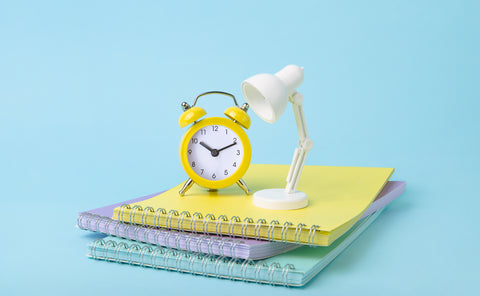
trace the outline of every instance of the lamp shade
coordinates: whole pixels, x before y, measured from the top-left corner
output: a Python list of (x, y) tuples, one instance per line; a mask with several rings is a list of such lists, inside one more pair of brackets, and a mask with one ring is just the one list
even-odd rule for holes
[(249, 78), (242, 82), (241, 88), (245, 99), (256, 114), (265, 121), (269, 123), (274, 123), (283, 113), (289, 100), (289, 96), (295, 92), (297, 87), (303, 82), (303, 67), (299, 67), (294, 65), (289, 65), (274, 75), (270, 74), (259, 74)]

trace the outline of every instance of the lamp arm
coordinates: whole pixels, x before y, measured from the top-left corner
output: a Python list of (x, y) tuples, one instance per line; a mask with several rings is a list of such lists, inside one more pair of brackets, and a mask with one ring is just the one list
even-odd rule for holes
[(299, 135), (299, 147), (295, 149), (294, 155), (292, 161), (286, 181), (287, 183), (285, 190), (287, 194), (291, 194), (295, 192), (308, 152), (313, 148), (313, 143), (310, 139), (308, 135), (308, 131), (306, 125), (305, 118), (303, 110), (303, 95), (296, 92), (290, 96), (289, 100), (292, 104), (298, 131)]
[(289, 100), (292, 104), (293, 109), (297, 126), (297, 128), (299, 135), (299, 145), (301, 146), (305, 139), (309, 138), (308, 131), (306, 125), (304, 113), (303, 108), (303, 95), (300, 93), (296, 92), (289, 97)]

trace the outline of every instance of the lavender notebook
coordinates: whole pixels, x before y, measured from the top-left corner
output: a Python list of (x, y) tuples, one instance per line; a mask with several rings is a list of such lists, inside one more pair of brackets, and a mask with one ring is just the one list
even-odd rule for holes
[[(77, 225), (81, 229), (104, 233), (110, 235), (172, 248), (177, 249), (209, 254), (246, 259), (259, 259), (266, 258), (280, 254), (299, 247), (299, 245), (289, 243), (265, 241), (251, 239), (232, 237), (223, 237), (214, 235), (180, 232), (174, 230), (162, 229), (122, 223), (112, 219), (114, 209), (123, 204), (128, 204), (148, 199), (160, 193), (157, 193), (122, 202), (80, 213), (78, 214)], [(384, 207), (393, 200), (404, 192), (406, 183), (398, 181), (389, 181), (363, 215), (361, 219)]]

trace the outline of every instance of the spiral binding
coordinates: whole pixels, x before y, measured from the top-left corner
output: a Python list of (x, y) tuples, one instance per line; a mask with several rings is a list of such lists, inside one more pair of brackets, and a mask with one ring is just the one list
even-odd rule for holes
[(279, 263), (275, 262), (271, 264), (268, 270), (268, 275), (271, 283), (275, 282), (274, 281), (274, 273), (277, 268), (281, 268), (281, 265)]
[(205, 235), (200, 235), (198, 238), (198, 240), (196, 246), (196, 252), (198, 253), (202, 253), (202, 249), (201, 246), (202, 246), (204, 241), (208, 240), (208, 237)]
[(188, 265), (193, 268), (195, 265), (195, 261), (200, 257), (202, 256), (199, 254), (192, 254), (189, 260), (188, 261)]
[[(276, 262), (268, 264), (263, 261), (254, 261), (247, 259), (230, 258), (223, 256), (215, 256), (204, 254), (198, 254), (161, 247), (146, 246), (142, 247), (135, 243), (127, 244), (123, 242), (118, 243), (112, 240), (97, 239), (91, 244), (89, 256), (95, 259), (125, 263), (159, 269), (169, 270), (214, 277), (276, 285), (291, 286), (289, 274), (296, 267), (292, 264), (286, 264), (283, 266)], [(226, 272), (221, 272), (222, 266), (226, 267)], [(196, 262), (200, 262), (200, 267), (196, 269)], [(209, 271), (209, 266), (213, 266), (213, 271)], [(248, 270), (252, 271), (253, 275), (248, 275)], [(182, 267), (184, 263), (188, 266)]]
[(169, 211), (168, 214), (166, 222), (166, 228), (170, 230), (171, 229), (173, 229), (171, 225), (172, 223), (173, 217), (178, 217), (179, 215), (177, 210), (172, 209), (172, 210)]
[[(126, 237), (127, 237), (131, 238), (130, 233), (129, 231), (132, 226), (132, 224), (125, 224), (123, 231), (124, 231)], [(134, 225), (133, 227), (135, 227)]]
[[(234, 216), (230, 219), (228, 227), (228, 235), (231, 237), (235, 236), (234, 235), (234, 229), (235, 223), (239, 223), (241, 221), (239, 216)], [(232, 223), (233, 221), (233, 225)]]
[(260, 239), (259, 231), (261, 227), (262, 226), (266, 224), (266, 220), (264, 219), (259, 219), (255, 225), (255, 229), (254, 236), (255, 239)]
[(320, 228), (318, 225), (312, 225), (309, 232), (308, 243), (309, 245), (313, 245), (314, 243), (315, 236), (316, 230)]
[(147, 263), (144, 257), (146, 251), (148, 251), (150, 254), (152, 251), (152, 247), (148, 246), (143, 246), (145, 247), (141, 248), (139, 256), (140, 260), (143, 264), (141, 265), (146, 266), (147, 266)]
[[(164, 234), (164, 232), (160, 230), (155, 229), (155, 230), (153, 229), (151, 230), (155, 232), (153, 239), (154, 244), (159, 245), (161, 245), (159, 241), (159, 236), (162, 234)], [(155, 231), (156, 230), (158, 231)]]
[[(103, 246), (104, 248), (104, 257), (108, 258), (108, 252), (109, 246), (113, 246), (111, 247), (115, 248), (117, 244), (113, 241), (109, 241), (111, 240), (108, 241), (107, 240)], [(136, 246), (138, 246), (137, 244)]]
[(98, 245), (99, 245), (103, 246), (105, 242), (103, 239), (98, 239), (93, 242), (90, 249), (90, 255), (94, 258), (99, 257), (101, 257), (97, 255), (97, 249)]
[[(140, 227), (134, 227), (133, 232), (133, 239), (139, 241), (140, 241), (140, 239), (138, 235), (139, 231), (140, 231)], [(149, 233), (150, 228), (146, 228), (144, 234), (144, 236)], [(145, 241), (145, 236), (144, 239)]]
[[(163, 227), (169, 230), (190, 231), (196, 234), (199, 232), (206, 234), (210, 232), (212, 228), (210, 224), (215, 224), (215, 233), (219, 236), (226, 234), (231, 237), (240, 236), (238, 237), (246, 238), (250, 236), (256, 239), (266, 239), (272, 241), (276, 240), (284, 242), (288, 242), (288, 233), (293, 230), (293, 223), (284, 220), (282, 226), (278, 220), (273, 220), (269, 223), (264, 219), (258, 219), (256, 223), (251, 217), (246, 217), (242, 219), (238, 216), (232, 216), (229, 220), (226, 215), (221, 215), (217, 218), (211, 213), (204, 215), (199, 212), (191, 213), (185, 210), (180, 213), (175, 209), (167, 210), (164, 208), (159, 208), (155, 211), (152, 206), (143, 208), (139, 205), (131, 205), (125, 204), (120, 206), (118, 216), (120, 223), (131, 225), (123, 229), (128, 237), (137, 240), (141, 240), (139, 237), (139, 230), (135, 228), (132, 236), (129, 231), (135, 224), (147, 227), (161, 228)], [(316, 232), (320, 230), (320, 226), (316, 225), (311, 225), (306, 239), (306, 233), (305, 224), (299, 223), (295, 228), (293, 239), (291, 241), (297, 244), (303, 244), (314, 245)], [(90, 223), (94, 220), (87, 219), (86, 228), (93, 231), (101, 232), (106, 232), (99, 230), (104, 221), (100, 220), (103, 217), (99, 216), (93, 227)], [(77, 225), (85, 225), (85, 215), (80, 215), (77, 221)], [(153, 225), (149, 224), (147, 219), (153, 215)], [(118, 226), (114, 235), (121, 236)], [(246, 233), (253, 227), (253, 235)], [(262, 229), (266, 229), (266, 236), (261, 234)], [(141, 212), (140, 221), (136, 219), (139, 215)], [(235, 231), (238, 224), (240, 231)], [(190, 225), (186, 224), (189, 219)], [(302, 239), (302, 232), (305, 235)]]
[(268, 227), (268, 231), (267, 236), (268, 240), (272, 241), (273, 239), (273, 231), (276, 225), (277, 225), (280, 223), (276, 220), (272, 220), (269, 225)]
[(207, 256), (203, 256), (201, 265), (202, 267), (202, 272), (201, 274), (205, 276), (207, 275), (207, 268), (208, 264), (207, 264), (210, 258), (210, 257), (208, 254)]
[(247, 237), (247, 230), (248, 224), (254, 223), (253, 219), (248, 217), (243, 220), (241, 231), (241, 237), (246, 239)]
[(191, 245), (190, 246), (191, 241), (194, 236), (194, 235), (189, 234), (186, 236), (185, 245), (185, 250), (192, 250)]
[(163, 245), (164, 246), (170, 246), (170, 236), (172, 236), (174, 232), (169, 231), (165, 234), (163, 242), (162, 246)]
[(208, 225), (211, 220), (213, 221), (215, 220), (215, 216), (212, 214), (207, 214), (203, 220), (203, 233), (206, 234), (208, 233), (208, 229), (209, 229)]
[(154, 218), (154, 227), (159, 227), (161, 226), (159, 221), (160, 215), (166, 215), (167, 213), (165, 209), (163, 208), (159, 208), (155, 211)]
[(181, 249), (180, 243), (181, 237), (182, 236), (177, 233), (174, 239), (175, 247), (177, 249)]
[(237, 245), (242, 243), (243, 245), (244, 241), (239, 240), (241, 241), (236, 241), (231, 244), (230, 249), (230, 255), (231, 257), (235, 257), (236, 255), (235, 251), (237, 247)]
[(263, 266), (263, 268), (267, 268), (270, 266), (264, 262), (260, 262), (256, 264), (254, 269), (255, 273), (255, 278), (257, 283), (261, 283), (260, 278), (260, 273)]
[(217, 220), (216, 225), (216, 233), (217, 235), (221, 235), (222, 231), (221, 232), (222, 226), (222, 222), (228, 221), (227, 216), (225, 215), (220, 215)]
[(123, 222), (125, 221), (124, 216), (125, 209), (131, 209), (131, 206), (127, 204), (123, 204), (125, 205), (121, 205), (119, 211), (119, 219), (122, 223)]
[(303, 227), (307, 226), (306, 225), (302, 223), (299, 223), (296, 228), (295, 231), (294, 242), (297, 244), (301, 243), (300, 242), (300, 238)]
[[(115, 220), (108, 219), (110, 218), (103, 217), (101, 217), (105, 219), (103, 220), (106, 220), (104, 227), (104, 231), (102, 232), (107, 233), (108, 233), (108, 229), (110, 229), (109, 226), (110, 228), (110, 224)], [(117, 222), (116, 222), (114, 223), (121, 224)]]
[[(144, 225), (143, 230), (144, 228), (143, 239), (140, 239), (138, 236), (138, 231), (139, 233), (142, 228), (138, 227), (136, 228), (137, 234), (137, 239), (135, 240), (148, 242), (152, 241), (155, 242), (155, 234), (154, 232), (153, 238), (154, 239), (150, 238), (150, 234), (155, 230), (153, 227), (149, 226), (145, 226)], [(159, 232), (161, 232), (160, 230)]]
[(142, 219), (141, 219), (143, 227), (144, 226), (149, 226), (147, 220), (149, 212), (150, 213), (155, 213), (154, 208), (149, 206), (145, 208), (142, 214)]
[(179, 252), (175, 260), (175, 266), (176, 270), (181, 272), (184, 270), (181, 267), (182, 257), (189, 258), (190, 256), (190, 254), (185, 252)]
[(158, 268), (159, 265), (156, 264), (156, 262), (158, 254), (159, 253), (163, 255), (165, 254), (165, 248), (159, 247), (157, 247), (152, 253), (151, 255), (153, 259), (152, 258), (152, 263), (154, 268)]
[(140, 250), (140, 246), (137, 244), (133, 244), (128, 248), (127, 255), (128, 261), (132, 262), (133, 260), (134, 262), (133, 258), (133, 254), (134, 256), (135, 252)]
[(177, 229), (181, 231), (184, 231), (183, 225), (185, 217), (190, 218), (191, 216), (189, 211), (182, 211), (180, 214), (179, 219), (178, 217)]
[(292, 225), (292, 223), (287, 221), (287, 222), (284, 223), (282, 227), (281, 234), (281, 241), (286, 242), (287, 242), (287, 232), (288, 228)]
[(224, 238), (226, 239), (222, 239), (219, 243), (218, 248), (218, 254), (221, 256), (226, 256), (224, 249), (225, 244), (228, 242), (232, 244), (233, 242), (233, 240), (229, 238)]
[(295, 270), (295, 266), (292, 264), (286, 264), (282, 269), (282, 277), (284, 285), (285, 286), (289, 286), (287, 285), (288, 279), (288, 274), (290, 270)]
[(164, 262), (164, 266), (165, 266), (167, 270), (174, 270), (170, 268), (168, 264), (168, 260), (171, 254), (172, 256), (172, 253), (175, 257), (177, 255), (176, 251), (172, 249), (168, 249), (167, 253), (166, 251), (164, 258), (163, 256)]
[[(114, 229), (113, 235), (118, 236), (120, 236), (119, 229), (122, 224), (121, 221), (120, 223), (116, 223)], [(125, 236), (129, 237), (128, 236), (128, 233), (126, 232), (125, 231)], [(129, 229), (124, 229), (127, 230)]]
[(213, 248), (213, 244), (216, 243), (217, 239), (218, 238), (212, 237), (208, 239), (207, 246), (207, 253), (212, 254), (214, 254)]
[(247, 271), (247, 266), (255, 265), (254, 261), (247, 259), (248, 260), (244, 260), (244, 262), (242, 264), (240, 269), (241, 273), (241, 278), (245, 280), (247, 277), (246, 273)]
[[(246, 245), (245, 241), (237, 239), (214, 237), (202, 234), (183, 233), (172, 230), (160, 229), (153, 227), (149, 227), (134, 225), (113, 220), (109, 218), (86, 212), (79, 215), (77, 219), (77, 224), (79, 228), (83, 229), (115, 236), (153, 244), (167, 246), (172, 248), (190, 251), (202, 252), (206, 251), (210, 253), (228, 257), (232, 256), (236, 254), (236, 249), (241, 245)], [(202, 246), (206, 246), (207, 250), (202, 249)], [(206, 228), (207, 226), (209, 220), (206, 220)], [(222, 217), (223, 222), (227, 221)], [(221, 223), (217, 223), (219, 228)], [(184, 217), (188, 216), (185, 212)], [(183, 216), (180, 213), (179, 217)]]
[(228, 259), (227, 258), (222, 256), (223, 257), (219, 257), (218, 260), (215, 261), (214, 269), (216, 274), (216, 277), (219, 277), (220, 272), (220, 268), (221, 264), (219, 263), (226, 263), (224, 262)]
[(95, 232), (99, 232), (100, 231), (99, 227), (100, 227), (99, 223), (100, 224), (101, 219), (96, 219), (95, 226)]
[(120, 258), (120, 254), (118, 253), (122, 252), (120, 250), (122, 247), (125, 251), (126, 250), (128, 249), (128, 245), (125, 243), (122, 242), (118, 244), (117, 245), (115, 248), (114, 254), (114, 258)]
[[(129, 219), (130, 224), (134, 224), (135, 222), (135, 214), (137, 210), (139, 210), (143, 212), (143, 208), (139, 205), (134, 205), (130, 212)], [(143, 217), (143, 213), (142, 212), (142, 217)], [(143, 221), (143, 219), (142, 218), (142, 223)]]
[(227, 278), (231, 279), (232, 281), (234, 278), (233, 268), (238, 259), (236, 258), (232, 258), (228, 263), (227, 267), (228, 269), (228, 274)]
[(192, 232), (196, 234), (197, 233), (196, 226), (196, 222), (197, 216), (199, 219), (203, 219), (203, 215), (201, 213), (197, 212), (195, 212), (192, 216), (191, 221), (190, 228), (192, 231)]

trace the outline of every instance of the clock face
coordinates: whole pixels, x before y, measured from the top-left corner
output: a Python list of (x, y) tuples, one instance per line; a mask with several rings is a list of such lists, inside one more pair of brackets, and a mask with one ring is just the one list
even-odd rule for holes
[(220, 181), (229, 178), (241, 167), (245, 152), (244, 144), (238, 134), (232, 129), (226, 126), (219, 124), (212, 124), (203, 126), (191, 136), (186, 149), (188, 164), (195, 174), (201, 178), (213, 181)]

